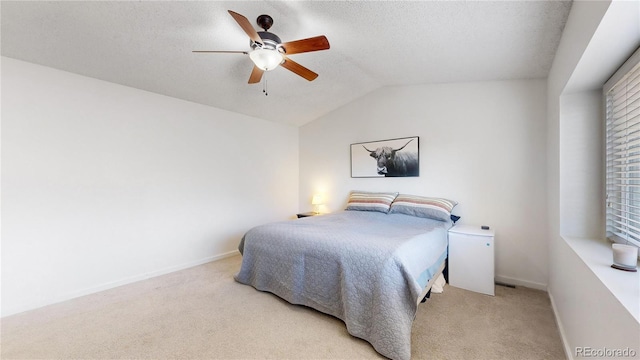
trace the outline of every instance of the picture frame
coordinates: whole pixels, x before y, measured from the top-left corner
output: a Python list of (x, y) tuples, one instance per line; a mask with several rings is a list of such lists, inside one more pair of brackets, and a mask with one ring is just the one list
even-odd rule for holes
[(375, 141), (356, 143), (350, 145), (351, 167), (351, 178), (374, 178), (397, 177), (419, 177), (419, 136), (413, 137), (409, 137)]

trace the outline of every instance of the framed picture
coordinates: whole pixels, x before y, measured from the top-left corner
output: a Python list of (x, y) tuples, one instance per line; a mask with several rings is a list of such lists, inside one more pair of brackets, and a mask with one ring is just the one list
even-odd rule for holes
[(402, 138), (351, 144), (351, 178), (368, 177), (419, 177), (419, 137)]

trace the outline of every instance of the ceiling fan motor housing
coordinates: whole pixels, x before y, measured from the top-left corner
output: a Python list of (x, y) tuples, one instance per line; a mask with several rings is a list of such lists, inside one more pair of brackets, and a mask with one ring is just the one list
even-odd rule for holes
[[(265, 31), (261, 31), (257, 33), (263, 41), (263, 45), (262, 48), (274, 50), (282, 43), (281, 39), (276, 35), (272, 33)], [(260, 46), (253, 41), (251, 41), (251, 48), (254, 49)]]

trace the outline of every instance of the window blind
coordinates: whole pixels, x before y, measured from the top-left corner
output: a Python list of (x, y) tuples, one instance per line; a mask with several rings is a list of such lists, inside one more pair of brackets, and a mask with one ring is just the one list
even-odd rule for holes
[(606, 137), (606, 194), (607, 198), (606, 225), (607, 237), (615, 242), (628, 243), (640, 246), (640, 63), (636, 63), (632, 68), (605, 93)]

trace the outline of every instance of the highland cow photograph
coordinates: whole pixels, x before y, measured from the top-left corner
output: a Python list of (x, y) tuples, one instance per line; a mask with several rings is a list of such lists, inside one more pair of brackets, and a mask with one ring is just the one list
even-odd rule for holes
[(402, 138), (351, 144), (351, 177), (356, 178), (365, 177), (369, 178), (374, 177), (419, 177), (419, 137)]

